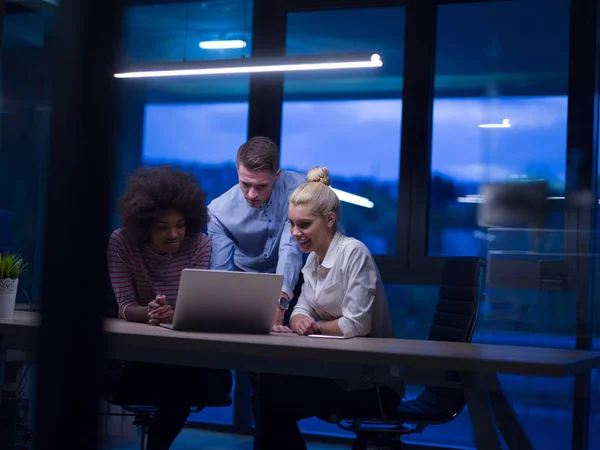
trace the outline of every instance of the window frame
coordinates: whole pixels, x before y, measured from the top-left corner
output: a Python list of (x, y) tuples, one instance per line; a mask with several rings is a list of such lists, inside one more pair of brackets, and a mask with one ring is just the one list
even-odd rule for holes
[[(286, 0), (254, 0), (252, 55), (274, 57), (285, 55), (287, 15), (291, 13), (354, 8), (405, 7), (404, 72), (402, 127), (400, 147), (398, 218), (396, 255), (375, 255), (376, 260), (385, 283), (436, 285), (441, 282), (441, 270), (446, 258), (427, 255), (431, 150), (437, 23), (437, 9), (438, 5), (491, 1), (516, 1), (512, 0)], [(576, 190), (591, 189), (596, 193), (597, 173), (598, 97), (599, 5), (588, 0), (571, 0), (570, 25), (567, 142), (566, 152), (567, 164), (566, 178), (567, 198)], [(283, 74), (250, 75), (248, 136), (267, 135), (279, 143), (281, 136), (284, 78)], [(577, 326), (577, 349), (591, 348), (591, 312), (594, 288), (587, 283), (594, 264), (565, 260), (569, 266), (578, 268), (577, 275), (570, 269), (564, 282), (564, 289), (578, 290)], [(578, 210), (567, 205), (565, 209), (565, 252), (586, 253), (593, 243), (593, 235), (573, 232), (595, 229), (596, 205), (588, 210)], [(576, 377), (573, 420), (573, 448), (579, 450), (587, 448), (589, 433), (589, 405), (590, 373)], [(498, 270), (503, 275), (510, 275), (515, 289), (546, 289), (540, 282), (539, 273), (554, 273), (552, 262), (507, 260)], [(241, 406), (249, 390), (247, 380), (239, 378), (234, 415), (234, 427), (251, 429), (251, 412)], [(165, 0), (143, 0), (144, 4), (165, 2)], [(516, 276), (525, 272), (536, 275)], [(129, 0), (135, 4), (141, 0)]]
[[(278, 32), (266, 31), (270, 38), (261, 42), (260, 36), (262, 25), (255, 21), (253, 25), (254, 39), (259, 38), (259, 42), (253, 42), (253, 54), (275, 57), (285, 55), (287, 15), (291, 13), (359, 8), (405, 7), (404, 67), (403, 106), (401, 128), (398, 211), (405, 214), (398, 214), (396, 255), (374, 255), (384, 282), (391, 283), (436, 285), (440, 283), (444, 257), (427, 256), (430, 168), (437, 25), (437, 6), (445, 4), (511, 0), (289, 0), (285, 2), (275, 2), (271, 0), (255, 0), (255, 18), (265, 10), (268, 20), (261, 19), (264, 26), (272, 26), (277, 23)], [(251, 76), (250, 114), (248, 136), (266, 134), (280, 144), (283, 97), (283, 74)], [(256, 94), (254, 103), (252, 94), (253, 88)], [(411, 148), (411, 152), (401, 150)]]
[[(280, 20), (286, 21), (288, 13), (342, 9), (402, 6), (406, 8), (406, 24), (404, 44), (404, 73), (402, 125), (400, 152), (400, 173), (398, 211), (404, 213), (398, 215), (397, 241), (396, 255), (375, 255), (376, 259), (385, 282), (417, 284), (439, 284), (443, 265), (447, 257), (427, 256), (429, 217), (429, 198), (431, 155), (431, 147), (437, 27), (437, 7), (441, 5), (465, 3), (510, 1), (514, 0), (289, 0), (280, 4), (271, 0), (256, 0), (259, 9), (261, 3), (270, 4), (270, 11), (279, 10)], [(590, 79), (589, 70), (583, 75), (576, 67), (586, 67), (580, 52), (573, 51), (575, 47), (571, 41), (570, 45), (569, 92), (569, 118), (567, 124), (569, 139), (580, 141), (590, 135), (590, 129), (583, 130), (576, 122), (581, 120), (581, 113), (576, 121), (571, 113), (585, 107), (576, 105), (586, 99), (579, 99), (574, 103), (572, 98), (573, 78), (582, 83), (582, 75)], [(283, 99), (283, 77), (278, 75), (277, 86), (265, 86), (261, 91), (259, 105), (250, 104), (250, 109), (268, 116), (271, 125), (255, 129), (265, 132), (280, 141), (282, 102), (264, 105), (265, 94)], [(518, 275), (514, 288), (540, 289), (539, 278), (535, 276), (528, 277), (524, 272), (533, 273), (545, 263), (539, 261), (527, 262), (509, 260), (499, 267), (502, 274)], [(275, 51), (255, 46), (263, 56), (283, 56), (285, 47), (285, 32), (276, 41), (270, 40), (270, 48), (277, 47)], [(580, 185), (575, 172), (570, 168), (574, 160), (569, 150), (574, 147), (568, 143), (566, 152), (567, 164), (567, 186)], [(579, 222), (573, 209), (565, 208), (565, 229), (589, 229)], [(571, 21), (576, 24), (583, 19), (583, 9), (589, 14), (594, 6), (575, 8), (581, 0), (571, 0)], [(578, 244), (565, 235), (565, 252), (576, 249)], [(568, 286), (575, 285), (575, 280), (569, 273)], [(249, 126), (249, 136), (259, 134)], [(585, 184), (589, 186), (592, 181), (587, 173)], [(586, 144), (586, 154), (593, 150)], [(578, 38), (581, 43), (586, 38)], [(274, 92), (281, 89), (278, 96)], [(591, 118), (588, 111), (586, 119)], [(255, 34), (260, 28), (254, 28)], [(571, 31), (571, 38), (576, 34)], [(412, 151), (401, 151), (408, 148)]]
[[(431, 150), (437, 23), (437, 9), (438, 5), (479, 1), (514, 1), (510, 0), (288, 0), (284, 2), (273, 0), (255, 0), (253, 31), (253, 55), (268, 56), (283, 56), (285, 49), (287, 13), (339, 9), (405, 6), (404, 76), (397, 237), (397, 255), (375, 257), (385, 283), (407, 284), (440, 284), (442, 266), (447, 258), (427, 256)], [(600, 6), (588, 0), (571, 0), (570, 22), (567, 141), (566, 153), (567, 163), (566, 177), (567, 199), (575, 190), (592, 188), (597, 191), (598, 79)], [(283, 74), (268, 77), (252, 76), (248, 135), (267, 134), (280, 143), (283, 94)], [(570, 269), (563, 289), (575, 288), (578, 295), (577, 320), (577, 348), (590, 349), (592, 344), (592, 318), (593, 288), (588, 281), (593, 269), (593, 262), (567, 261), (569, 267), (579, 267), (575, 276)], [(573, 450), (588, 449), (590, 410), (590, 372), (575, 378), (572, 442)], [(588, 210), (565, 207), (565, 253), (587, 253), (594, 241), (570, 232), (595, 229), (596, 203)], [(522, 289), (545, 289), (540, 283), (539, 271), (546, 263), (539, 261), (527, 262), (507, 260), (501, 269), (502, 273), (510, 276), (514, 286), (504, 286)], [(533, 276), (521, 276), (523, 268)]]

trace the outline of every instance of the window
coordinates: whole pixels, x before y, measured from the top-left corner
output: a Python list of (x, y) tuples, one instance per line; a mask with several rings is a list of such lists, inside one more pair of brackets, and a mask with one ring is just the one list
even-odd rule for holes
[[(347, 234), (363, 241), (373, 254), (396, 255), (401, 126), (404, 19), (404, 7), (295, 13), (288, 15), (287, 54), (342, 53), (364, 51), (382, 54), (384, 68), (372, 70), (336, 71), (325, 74), (288, 73), (285, 77), (283, 111), (282, 115), (281, 162), (283, 168), (306, 173), (312, 166), (325, 166), (329, 168), (333, 187), (341, 191), (342, 209), (341, 227)], [(347, 198), (345, 192), (359, 197)]]
[(40, 302), (39, 292), (42, 268), (42, 251), (44, 239), (44, 225), (46, 158), (53, 112), (51, 80), (48, 74), (52, 73), (51, 61), (53, 57), (47, 37), (52, 31), (55, 15), (48, 13), (24, 12), (14, 5), (7, 5), (3, 21), (1, 85), (2, 93), (0, 151), (0, 184), (3, 194), (0, 200), (0, 251), (11, 251), (21, 256), (28, 268), (19, 278), (17, 303)]
[[(249, 77), (245, 75), (205, 76), (204, 77), (152, 79), (140, 83), (129, 80), (123, 82), (121, 131), (118, 137), (120, 150), (118, 157), (120, 174), (129, 173), (141, 164), (148, 165), (172, 164), (197, 175), (208, 196), (208, 201), (224, 192), (237, 182), (235, 158), (238, 147), (247, 140)], [(123, 55), (127, 63), (165, 62), (186, 60), (234, 59), (250, 55), (253, 0), (218, 0), (213, 2), (191, 3), (175, 3), (127, 7), (124, 23)], [(233, 39), (245, 41), (245, 47), (241, 49), (207, 49), (199, 47), (201, 42)], [(117, 192), (122, 192), (125, 180), (121, 176)]]
[(167, 104), (153, 103), (146, 105), (145, 112), (142, 161), (144, 165), (153, 165), (172, 164), (195, 174), (200, 181), (209, 202), (229, 189), (237, 183), (236, 156), (238, 147), (246, 140), (247, 130), (248, 102), (211, 102), (209, 103), (171, 103)]
[[(522, 0), (511, 2), (490, 1), (438, 5), (429, 190), (429, 202), (424, 214), (427, 233), (426, 244), (411, 255), (411, 266), (425, 267), (428, 257), (483, 256), (489, 259), (489, 250), (515, 252), (532, 251), (543, 259), (561, 260), (563, 252), (564, 205), (566, 170), (567, 102), (570, 2), (566, 0)], [(500, 344), (573, 347), (577, 302), (574, 292), (541, 290), (539, 272), (535, 288), (518, 290), (514, 286), (488, 285), (486, 298), (482, 306), (473, 341)], [(500, 380), (534, 447), (570, 447), (572, 424), (567, 418), (573, 413), (573, 379), (558, 380), (519, 376), (501, 376)], [(542, 228), (558, 229), (554, 232), (535, 233), (530, 225), (520, 230), (500, 231), (479, 225), (478, 214), (487, 200), (481, 188), (488, 183), (512, 182), (530, 186), (537, 181), (544, 181), (548, 184), (549, 210)], [(460, 446), (473, 445), (469, 413), (466, 409), (457, 420), (414, 437), (415, 441), (440, 443)], [(553, 431), (552, 442), (547, 441), (544, 423), (551, 424)], [(492, 265), (499, 258), (496, 252)]]
[[(394, 7), (294, 13), (288, 14), (286, 50), (288, 55), (364, 52), (380, 53), (385, 67), (376, 70), (334, 71), (330, 73), (287, 73), (284, 80), (284, 100), (282, 112), (281, 168), (306, 173), (312, 166), (325, 166), (329, 168), (333, 187), (341, 191), (342, 207), (341, 226), (345, 233), (363, 241), (373, 254), (396, 255), (398, 215), (398, 193), (399, 187), (404, 25), (404, 8)], [(322, 434), (349, 435), (335, 426), (313, 418), (299, 423), (303, 432)], [(352, 194), (359, 197), (348, 200), (343, 193)]]
[[(565, 193), (569, 20), (569, 0), (525, 0), (516, 2), (491, 2), (445, 5), (438, 7), (438, 25), (432, 147), (428, 236), (428, 256), (485, 255), (490, 237), (486, 228), (478, 227), (477, 212), (483, 200), (480, 190), (483, 184), (511, 181), (546, 180), (549, 187), (550, 209), (545, 228), (561, 229), (564, 223), (564, 211), (562, 205)], [(563, 242), (557, 242), (553, 250), (559, 250)], [(525, 246), (530, 239), (523, 233)]]
[[(235, 159), (239, 146), (247, 140), (249, 77), (245, 75), (221, 75), (198, 78), (193, 77), (140, 80), (123, 80), (122, 85), (120, 130), (118, 136), (118, 172), (116, 192), (119, 196), (125, 185), (125, 176), (140, 165), (152, 166), (170, 164), (197, 176), (209, 202), (237, 183)], [(216, 0), (210, 2), (145, 5), (127, 8), (124, 20), (123, 59), (128, 63), (166, 62), (188, 60), (232, 59), (250, 55), (253, 0)], [(232, 425), (234, 406), (226, 408), (208, 408), (199, 413), (190, 415), (189, 421)], [(245, 41), (246, 45), (243, 49), (215, 50), (200, 48), (200, 42), (233, 39)], [(118, 226), (118, 217), (114, 216), (114, 227)]]

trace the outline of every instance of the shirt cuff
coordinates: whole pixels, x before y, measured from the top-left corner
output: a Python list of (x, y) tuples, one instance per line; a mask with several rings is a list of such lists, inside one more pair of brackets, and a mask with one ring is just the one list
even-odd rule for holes
[(358, 336), (358, 333), (356, 328), (352, 322), (352, 321), (346, 318), (346, 317), (342, 317), (338, 319), (338, 325), (340, 329), (345, 337), (353, 337)]
[(127, 317), (126, 313), (127, 309), (131, 306), (137, 303), (135, 302), (128, 302), (119, 308), (120, 310), (120, 314), (122, 318), (128, 321), (131, 320)]
[(284, 285), (281, 290), (283, 292), (288, 295), (289, 300), (291, 301), (293, 298), (294, 297), (293, 292), (289, 287)]

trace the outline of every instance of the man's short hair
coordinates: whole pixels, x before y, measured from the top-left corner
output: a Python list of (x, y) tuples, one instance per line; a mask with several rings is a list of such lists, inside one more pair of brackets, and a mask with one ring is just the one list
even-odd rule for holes
[(274, 174), (279, 168), (279, 150), (277, 145), (274, 141), (267, 137), (261, 136), (257, 136), (251, 138), (238, 149), (237, 158), (237, 166), (243, 165), (247, 169), (251, 171), (261, 171), (268, 170)]

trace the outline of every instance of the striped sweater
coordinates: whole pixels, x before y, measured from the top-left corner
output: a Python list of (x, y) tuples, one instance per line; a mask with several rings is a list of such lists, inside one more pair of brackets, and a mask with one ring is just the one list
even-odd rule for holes
[(211, 249), (211, 242), (207, 235), (201, 233), (198, 238), (193, 240), (185, 239), (176, 253), (172, 254), (160, 255), (153, 252), (149, 245), (139, 248), (132, 248), (126, 240), (122, 229), (116, 229), (110, 237), (108, 248), (108, 262), (111, 281), (119, 308), (119, 317), (127, 319), (127, 307), (137, 304), (145, 306), (153, 300), (158, 295), (165, 295), (167, 304), (175, 306), (182, 269), (187, 268), (208, 269), (210, 261)]

